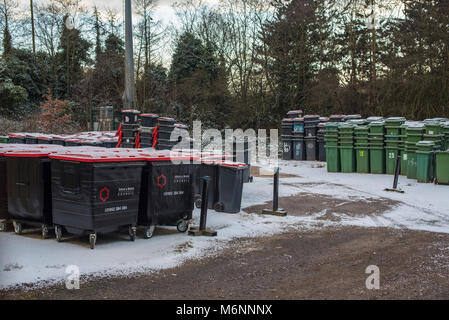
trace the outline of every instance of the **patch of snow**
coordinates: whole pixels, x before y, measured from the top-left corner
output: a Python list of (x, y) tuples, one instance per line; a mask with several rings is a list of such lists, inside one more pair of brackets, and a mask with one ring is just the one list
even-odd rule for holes
[[(127, 275), (135, 273), (148, 273), (177, 266), (188, 260), (216, 254), (229, 245), (232, 240), (238, 238), (254, 238), (271, 235), (289, 230), (304, 230), (337, 226), (385, 227), (449, 233), (449, 187), (430, 184), (420, 184), (415, 181), (400, 177), (399, 186), (406, 192), (402, 194), (383, 191), (393, 183), (393, 176), (383, 175), (328, 173), (322, 164), (313, 162), (280, 161), (281, 173), (296, 175), (288, 178), (281, 178), (280, 196), (285, 197), (305, 193), (325, 195), (345, 201), (387, 198), (401, 203), (382, 214), (371, 216), (360, 214), (354, 216), (332, 213), (336, 221), (323, 220), (323, 215), (327, 214), (326, 208), (314, 214), (300, 217), (289, 216), (281, 217), (241, 213), (235, 215), (209, 211), (207, 223), (209, 227), (218, 231), (218, 236), (214, 238), (191, 237), (176, 232), (160, 235), (156, 234), (152, 239), (144, 240), (138, 236), (136, 242), (131, 243), (125, 234), (99, 235), (96, 250), (88, 250), (88, 238), (84, 237), (59, 243), (52, 239), (44, 240), (33, 238), (27, 235), (19, 236), (12, 233), (0, 233), (0, 289), (30, 283), (44, 286), (63, 280), (68, 276), (65, 272), (68, 265), (79, 266), (82, 276), (96, 276)], [(242, 204), (242, 208), (263, 204), (272, 199), (273, 178), (254, 178), (254, 184), (245, 184)], [(200, 211), (194, 210), (194, 224), (198, 224)]]

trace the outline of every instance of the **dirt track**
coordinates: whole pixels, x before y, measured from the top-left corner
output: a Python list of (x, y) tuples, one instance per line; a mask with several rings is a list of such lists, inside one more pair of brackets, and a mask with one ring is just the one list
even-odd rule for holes
[[(123, 278), (112, 278), (83, 282), (79, 291), (68, 291), (62, 285), (42, 290), (0, 292), (0, 297), (10, 299), (28, 298), (33, 299), (449, 299), (449, 235), (427, 232), (378, 228), (373, 229), (348, 227), (301, 232), (289, 232), (268, 238), (235, 240), (231, 247), (215, 257), (189, 262), (182, 266), (155, 274)], [(304, 194), (281, 199), (280, 204), (295, 216), (318, 212), (324, 208), (329, 209), (322, 219), (336, 220), (333, 211), (351, 215), (362, 214), (377, 215), (397, 204), (387, 199), (346, 202), (323, 196)], [(367, 290), (365, 285), (366, 277), (365, 270), (370, 264), (380, 267), (380, 290)], [(264, 205), (245, 209), (248, 212), (258, 212)]]

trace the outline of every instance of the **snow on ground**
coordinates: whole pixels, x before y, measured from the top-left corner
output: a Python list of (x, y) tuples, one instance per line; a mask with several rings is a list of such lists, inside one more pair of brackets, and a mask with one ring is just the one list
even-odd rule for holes
[[(0, 233), (0, 289), (30, 283), (45, 286), (65, 279), (67, 265), (78, 265), (82, 276), (123, 275), (145, 272), (151, 272), (177, 266), (187, 260), (215, 254), (228, 245), (230, 241), (236, 238), (253, 238), (282, 232), (293, 228), (298, 230), (316, 228), (331, 225), (351, 225), (355, 226), (405, 228), (438, 232), (449, 233), (449, 187), (430, 184), (423, 184), (401, 177), (399, 183), (405, 194), (387, 192), (383, 189), (391, 186), (393, 177), (386, 175), (373, 175), (329, 173), (316, 162), (281, 162), (281, 172), (299, 176), (281, 179), (280, 196), (290, 196), (302, 193), (322, 194), (345, 200), (388, 198), (402, 203), (384, 214), (373, 217), (360, 215), (354, 216), (341, 215), (341, 222), (334, 222), (318, 219), (327, 209), (305, 217), (277, 217), (242, 213), (233, 215), (209, 211), (207, 225), (219, 232), (216, 238), (198, 238), (172, 232), (156, 235), (148, 241), (138, 237), (135, 243), (131, 243), (125, 234), (100, 235), (95, 250), (88, 249), (87, 237), (72, 239), (58, 244), (54, 239), (40, 240), (37, 233), (18, 236), (12, 233)], [(263, 203), (272, 198), (272, 178), (255, 178), (254, 183), (245, 185), (242, 208)], [(194, 216), (197, 224), (199, 218), (199, 211), (195, 210)]]

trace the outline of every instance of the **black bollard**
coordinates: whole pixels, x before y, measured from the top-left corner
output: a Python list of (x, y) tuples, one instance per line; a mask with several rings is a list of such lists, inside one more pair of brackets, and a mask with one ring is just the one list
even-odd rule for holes
[(394, 178), (393, 187), (392, 189), (385, 189), (385, 191), (394, 192), (404, 193), (405, 192), (397, 188), (398, 187), (398, 183), (401, 167), (401, 162), (402, 156), (398, 156), (397, 158), (395, 174)]
[(199, 227), (191, 227), (188, 234), (192, 236), (208, 236), (210, 237), (217, 236), (217, 232), (213, 230), (206, 228), (207, 221), (208, 203), (208, 196), (209, 186), (211, 179), (209, 176), (206, 176), (201, 178), (203, 184), (202, 195), (200, 222)]
[(279, 211), (278, 210), (278, 204), (279, 186), (279, 168), (278, 166), (275, 170), (274, 174), (273, 191), (273, 212)]
[(200, 231), (204, 231), (206, 228), (207, 217), (208, 205), (208, 196), (209, 186), (211, 178), (207, 176), (201, 178), (203, 184), (202, 193), (202, 203), (201, 207), (200, 226)]
[(263, 210), (262, 214), (281, 216), (286, 216), (287, 214), (288, 213), (284, 210), (279, 208), (279, 174), (280, 170), (279, 167), (278, 167), (274, 169), (273, 192), (273, 208), (272, 210), (266, 209)]

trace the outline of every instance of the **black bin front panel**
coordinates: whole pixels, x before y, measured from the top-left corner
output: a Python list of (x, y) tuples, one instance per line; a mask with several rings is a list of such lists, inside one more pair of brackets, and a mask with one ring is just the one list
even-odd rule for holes
[(7, 188), (6, 164), (6, 159), (2, 156), (0, 156), (0, 219), (7, 219), (9, 218), (8, 209)]
[(189, 164), (183, 164), (177, 165), (170, 162), (151, 162), (149, 171), (148, 196), (147, 224), (152, 225), (175, 225), (180, 219), (186, 217), (191, 220), (193, 208), (193, 176), (194, 178), (193, 166)]
[[(64, 172), (60, 171), (60, 178), (53, 178), (53, 185), (55, 194), (54, 201), (54, 223), (64, 226), (72, 232), (76, 230), (80, 233), (88, 231), (101, 232), (109, 232), (117, 230), (120, 226), (136, 225), (143, 163), (139, 162), (131, 162), (96, 164), (84, 164), (72, 162), (70, 170), (70, 162), (61, 162), (64, 166)], [(72, 182), (69, 174), (65, 183), (63, 174), (68, 171), (74, 173), (75, 178)]]
[(51, 195), (51, 183), (50, 160), (47, 158), (11, 158), (7, 158), (8, 211), (13, 219), (45, 224), (51, 224), (52, 220)]
[(243, 182), (244, 168), (234, 168), (219, 166), (218, 185), (218, 200), (223, 206), (223, 212), (228, 213), (239, 213), (241, 209), (241, 205), (243, 189)]

